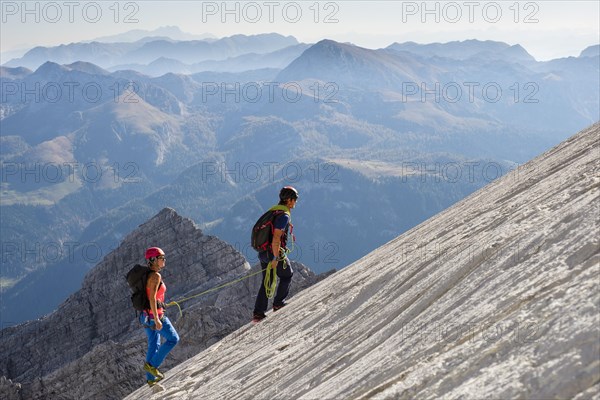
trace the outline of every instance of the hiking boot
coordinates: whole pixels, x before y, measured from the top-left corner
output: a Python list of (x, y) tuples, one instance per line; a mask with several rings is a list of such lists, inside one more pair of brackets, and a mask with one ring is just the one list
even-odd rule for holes
[(149, 387), (152, 387), (158, 383), (161, 379), (157, 378), (153, 380), (147, 380), (147, 385), (148, 383)]
[(284, 303), (283, 304), (277, 305), (274, 304), (273, 306), (273, 310), (274, 312), (282, 308), (288, 304)]
[(253, 316), (252, 323), (256, 324), (263, 320), (267, 316), (263, 313), (254, 313)]
[(159, 381), (164, 378), (164, 375), (156, 368), (151, 365), (147, 362), (145, 362), (144, 365), (144, 370), (149, 373), (155, 376), (155, 380), (154, 378), (155, 383)]

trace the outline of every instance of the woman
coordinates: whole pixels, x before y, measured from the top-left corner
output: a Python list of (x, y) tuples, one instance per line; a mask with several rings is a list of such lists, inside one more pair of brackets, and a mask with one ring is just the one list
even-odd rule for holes
[[(149, 309), (143, 311), (140, 316), (140, 320), (145, 327), (145, 331), (148, 338), (148, 350), (144, 370), (146, 371), (147, 383), (152, 386), (165, 377), (158, 369), (167, 355), (179, 341), (179, 336), (169, 320), (164, 314), (164, 303), (166, 290), (166, 286), (161, 278), (160, 271), (165, 267), (166, 259), (164, 251), (157, 247), (151, 247), (146, 250), (145, 257), (150, 271), (147, 276), (146, 291), (149, 302)], [(161, 337), (164, 337), (166, 341), (161, 345)]]

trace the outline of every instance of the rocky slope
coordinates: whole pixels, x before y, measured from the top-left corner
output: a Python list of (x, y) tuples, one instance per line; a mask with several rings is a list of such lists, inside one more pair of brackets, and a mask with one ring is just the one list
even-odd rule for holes
[[(44, 318), (0, 331), (0, 377), (0, 399), (119, 399), (131, 392), (145, 379), (141, 366), (145, 357), (146, 339), (130, 305), (129, 292), (124, 276), (132, 265), (142, 261), (145, 248), (151, 245), (159, 245), (168, 255), (167, 265), (162, 275), (168, 287), (168, 300), (180, 299), (233, 280), (258, 270), (258, 266), (251, 268), (243, 256), (232, 247), (216, 237), (204, 235), (191, 220), (181, 217), (172, 209), (166, 208), (126, 237), (119, 247), (104, 258), (86, 277), (81, 289), (66, 301), (52, 314)], [(169, 309), (169, 317), (173, 320), (182, 340), (164, 363), (165, 370), (191, 357), (235, 330), (249, 320), (260, 280), (259, 275), (205, 296), (182, 303), (183, 311), (181, 318), (175, 306)], [(296, 292), (320, 279), (301, 264), (293, 263), (296, 272), (292, 288)]]
[(146, 386), (126, 398), (131, 399), (470, 399), (548, 398), (597, 399), (600, 395), (600, 253), (598, 237), (600, 159), (598, 150), (600, 127), (598, 123), (378, 249), (338, 273), (301, 293), (285, 308), (256, 327), (248, 325), (170, 371), (163, 383), (165, 391), (153, 394)]

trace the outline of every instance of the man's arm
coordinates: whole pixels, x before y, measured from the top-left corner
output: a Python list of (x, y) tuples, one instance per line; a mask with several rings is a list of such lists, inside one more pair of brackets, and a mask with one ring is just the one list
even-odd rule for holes
[(279, 229), (274, 229), (273, 239), (272, 241), (271, 248), (274, 255), (276, 259), (279, 259), (280, 250), (281, 242), (281, 238), (284, 232), (283, 230)]

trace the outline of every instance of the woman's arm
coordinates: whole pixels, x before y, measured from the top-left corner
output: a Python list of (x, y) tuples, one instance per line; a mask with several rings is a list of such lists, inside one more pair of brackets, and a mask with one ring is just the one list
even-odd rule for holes
[(152, 271), (149, 275), (147, 281), (147, 289), (149, 289), (149, 301), (151, 310), (154, 317), (155, 325), (158, 330), (162, 329), (162, 324), (159, 318), (157, 308), (157, 301), (156, 297), (158, 289), (160, 285), (161, 279), (161, 275), (157, 272)]

